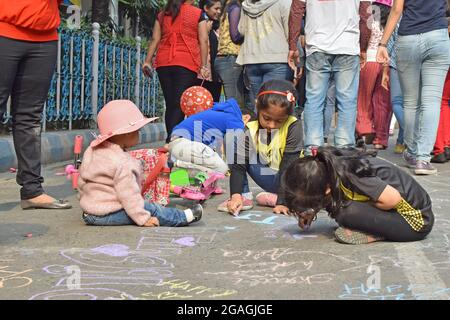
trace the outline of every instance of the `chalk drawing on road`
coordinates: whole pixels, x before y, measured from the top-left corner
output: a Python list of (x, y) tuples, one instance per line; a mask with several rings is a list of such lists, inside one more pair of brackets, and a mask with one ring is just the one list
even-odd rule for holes
[(32, 269), (29, 269), (21, 271), (13, 271), (10, 266), (4, 266), (0, 265), (0, 289), (14, 289), (26, 287), (30, 285), (34, 280), (30, 277), (24, 275), (32, 271)]
[[(144, 290), (156, 286), (173, 277), (174, 265), (167, 260), (169, 256), (181, 254), (183, 248), (213, 242), (217, 232), (217, 229), (209, 229), (163, 228), (142, 231), (135, 250), (124, 244), (112, 243), (88, 249), (82, 249), (76, 248), (61, 250), (60, 255), (65, 258), (68, 265), (56, 264), (47, 266), (42, 269), (45, 273), (59, 277), (54, 286), (54, 290), (35, 295), (30, 299), (43, 299), (78, 296), (90, 299), (136, 299), (139, 295), (127, 293), (119, 287), (130, 286)], [(79, 283), (80, 289), (67, 289), (69, 276), (68, 269), (74, 265), (81, 269)]]

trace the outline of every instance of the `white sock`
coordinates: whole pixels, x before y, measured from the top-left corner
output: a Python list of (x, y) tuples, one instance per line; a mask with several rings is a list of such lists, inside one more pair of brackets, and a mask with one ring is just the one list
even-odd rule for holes
[(253, 196), (252, 192), (246, 192), (248, 193), (243, 193), (242, 195), (245, 199), (249, 200), (253, 200)]
[(194, 219), (193, 213), (191, 209), (188, 209), (184, 210), (184, 212), (186, 216), (187, 222), (189, 223), (193, 221)]

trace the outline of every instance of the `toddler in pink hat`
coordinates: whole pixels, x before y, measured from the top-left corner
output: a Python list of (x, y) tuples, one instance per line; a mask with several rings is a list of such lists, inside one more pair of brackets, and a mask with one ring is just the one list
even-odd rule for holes
[(166, 208), (154, 203), (146, 202), (141, 194), (142, 168), (140, 162), (129, 155), (125, 150), (139, 143), (139, 129), (158, 118), (145, 118), (134, 103), (128, 100), (115, 100), (106, 104), (99, 113), (97, 119), (99, 131), (99, 135), (85, 151), (80, 169), (79, 184), (80, 205), (83, 210), (83, 218), (87, 225), (119, 225), (158, 226), (184, 226), (201, 219), (203, 209), (201, 205), (195, 205), (192, 209), (182, 210), (171, 208)]

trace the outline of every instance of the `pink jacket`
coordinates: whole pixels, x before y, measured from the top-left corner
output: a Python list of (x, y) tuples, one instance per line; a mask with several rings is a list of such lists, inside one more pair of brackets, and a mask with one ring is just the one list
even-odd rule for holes
[(100, 216), (106, 215), (125, 208), (126, 212), (135, 223), (140, 226), (144, 225), (150, 218), (150, 213), (144, 209), (144, 200), (141, 194), (141, 184), (142, 168), (138, 160), (133, 158), (118, 145), (106, 141), (99, 146), (95, 148), (90, 147), (85, 151), (80, 169), (79, 184), (80, 205), (84, 212), (90, 214)]

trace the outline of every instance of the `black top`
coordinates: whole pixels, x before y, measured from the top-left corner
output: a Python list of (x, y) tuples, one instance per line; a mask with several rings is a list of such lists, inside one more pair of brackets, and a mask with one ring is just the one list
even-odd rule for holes
[[(235, 149), (234, 160), (234, 164), (230, 165), (231, 174), (230, 179), (230, 190), (231, 194), (243, 194), (243, 185), (249, 163), (254, 163), (258, 160), (259, 163), (265, 164), (263, 159), (259, 157), (250, 135), (247, 126), (246, 130), (242, 133), (246, 136), (242, 139), (238, 138), (238, 144)], [(303, 146), (303, 130), (301, 121), (297, 120), (288, 127), (287, 139), (285, 148), (280, 165), (279, 172), (280, 178), (290, 163), (299, 158)], [(276, 188), (279, 190), (277, 204), (285, 204), (284, 197), (281, 192), (280, 188)], [(269, 134), (267, 144), (269, 144), (271, 139)]]
[(373, 201), (376, 202), (388, 184), (389, 185), (396, 189), (407, 202), (414, 208), (421, 211), (426, 225), (430, 222), (430, 215), (432, 215), (432, 203), (428, 194), (422, 186), (409, 174), (399, 167), (379, 158), (370, 157), (368, 159), (376, 175), (369, 177), (358, 178), (343, 184), (345, 187), (359, 194), (367, 196)]
[(448, 24), (446, 18), (447, 0), (405, 0), (404, 5), (404, 9), (402, 18), (398, 32), (399, 36), (403, 36), (419, 34), (441, 29), (447, 29)]

